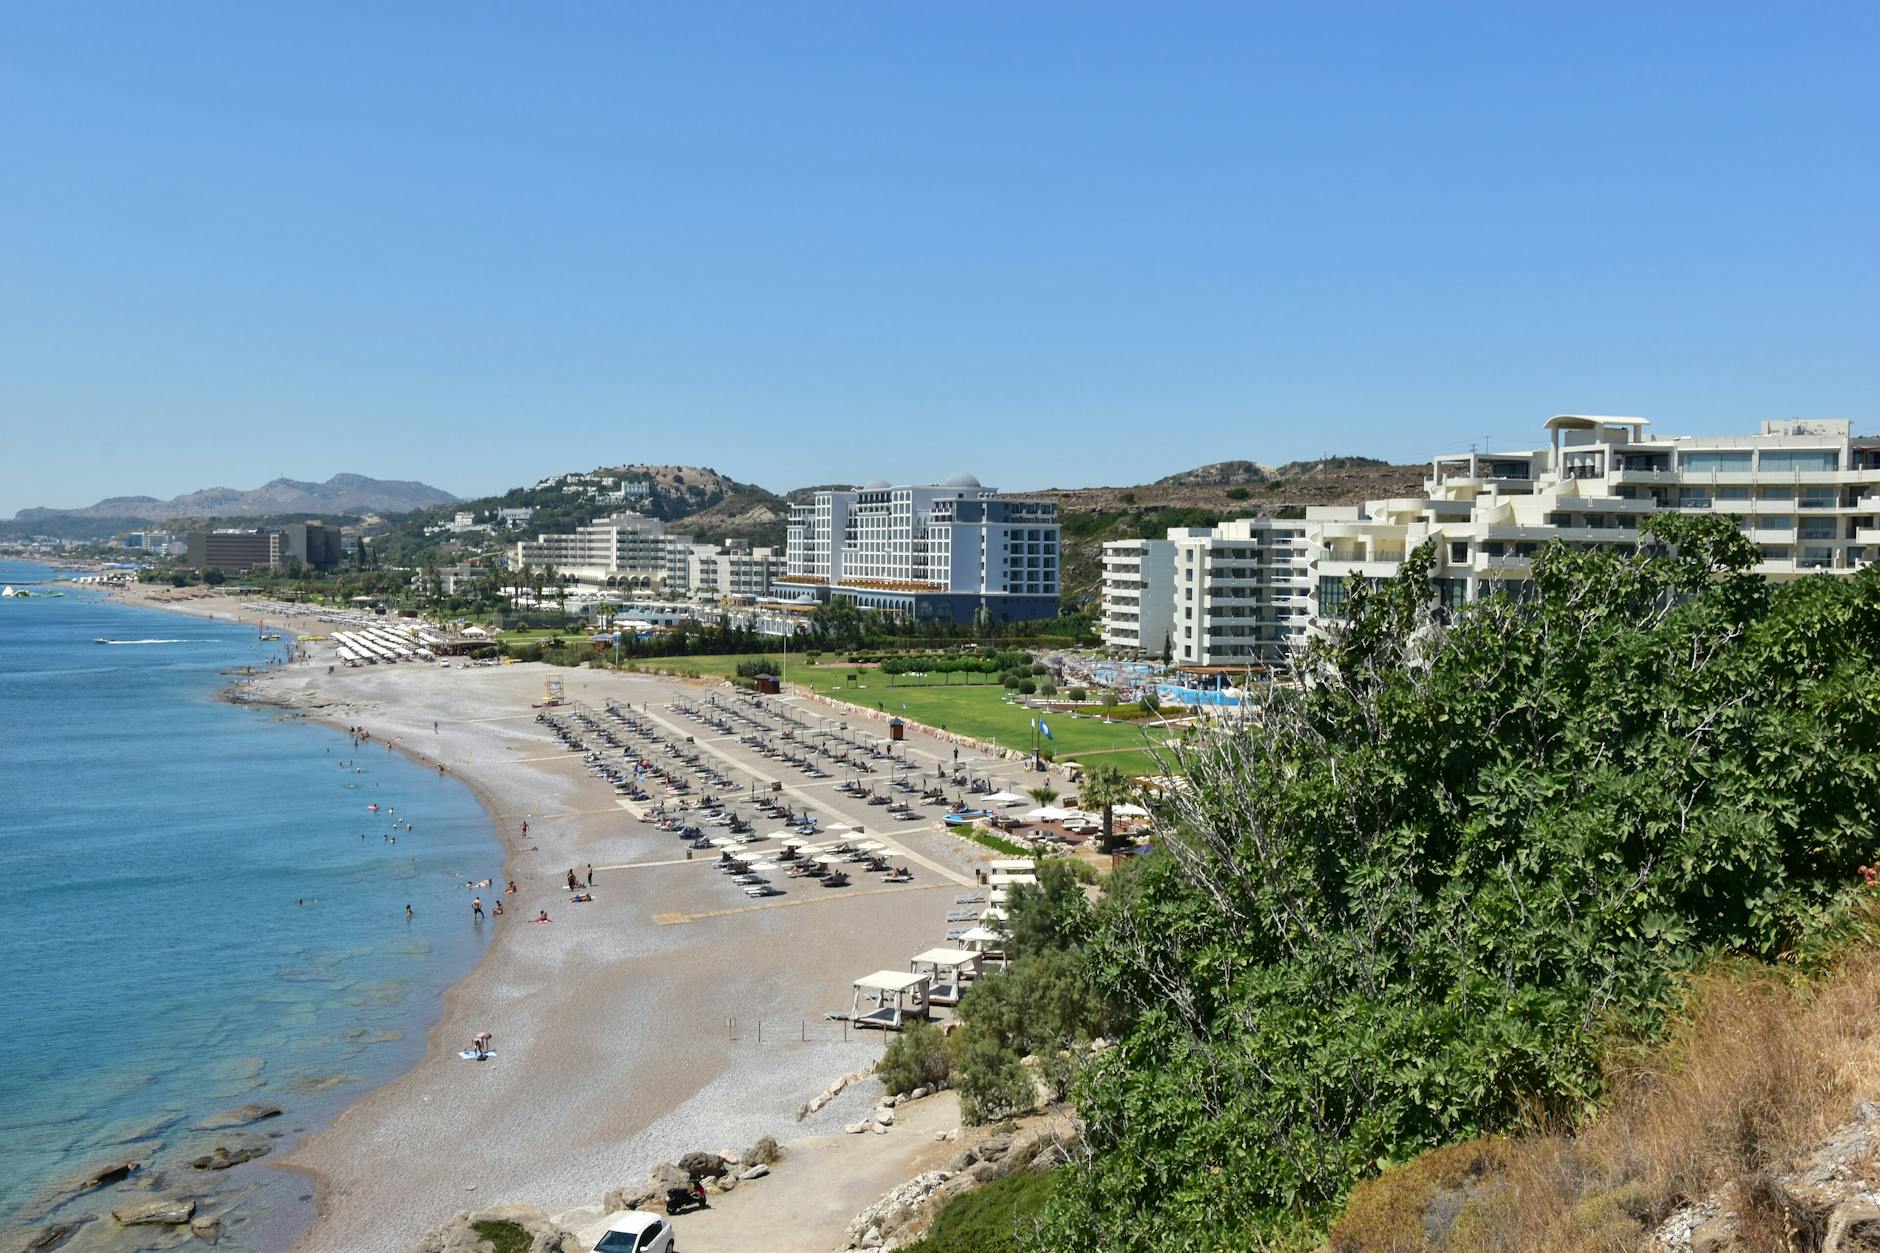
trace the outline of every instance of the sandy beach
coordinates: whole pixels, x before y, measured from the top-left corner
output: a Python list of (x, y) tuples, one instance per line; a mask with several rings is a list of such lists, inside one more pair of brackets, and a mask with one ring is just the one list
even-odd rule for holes
[[(650, 1166), (692, 1150), (739, 1147), (767, 1134), (784, 1141), (833, 1133), (871, 1108), (880, 1086), (865, 1081), (803, 1123), (796, 1112), (835, 1078), (879, 1056), (884, 1038), (824, 1021), (824, 1011), (849, 1009), (851, 980), (941, 942), (956, 894), (970, 890), (972, 868), (992, 855), (945, 832), (930, 811), (914, 824), (883, 823), (882, 811), (788, 770), (781, 777), (789, 804), (865, 828), (915, 871), (913, 885), (886, 888), (864, 875), (849, 889), (825, 890), (788, 880), (786, 895), (752, 902), (671, 834), (643, 821), (535, 719), (549, 677), (561, 679), (571, 704), (632, 703), (674, 738), (693, 736), (739, 786), (776, 779), (780, 767), (671, 708), (731, 691), (677, 680), (530, 665), (472, 668), (411, 664), (357, 668), (331, 667), (326, 645), (312, 643), (311, 658), (241, 683), (238, 698), (274, 704), (339, 727), (363, 726), (373, 738), (360, 752), (399, 751), (444, 768), (475, 789), (509, 849), (505, 864), (481, 870), (498, 888), (465, 891), (459, 916), (416, 920), (420, 928), (482, 925), (494, 933), (485, 958), (449, 993), (419, 1067), (363, 1097), (281, 1163), (314, 1179), (318, 1219), (297, 1250), (408, 1250), (421, 1232), (465, 1207), (520, 1201), (556, 1212), (595, 1205), (606, 1189), (643, 1180)], [(231, 597), (195, 597), (158, 606), (223, 618), (256, 616)], [(913, 733), (907, 750), (918, 765), (952, 759), (953, 745)], [(519, 885), (503, 916), (473, 923), (470, 900), (481, 895), (487, 911), (511, 877)], [(593, 903), (570, 904), (564, 874), (594, 865)], [(839, 1223), (770, 1247), (816, 1249), (839, 1247)], [(495, 1057), (481, 1064), (456, 1055), (479, 1030), (493, 1033)], [(1013, 766), (983, 761), (974, 770), (1020, 781)], [(154, 603), (135, 588), (125, 599)], [(528, 922), (545, 909), (552, 923)]]

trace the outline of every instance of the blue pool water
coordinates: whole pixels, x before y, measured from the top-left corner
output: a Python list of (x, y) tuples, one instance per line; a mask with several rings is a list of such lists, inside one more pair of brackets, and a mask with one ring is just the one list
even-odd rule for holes
[[(186, 1165), (215, 1144), (268, 1136), (276, 1155), (366, 1090), (418, 1061), (443, 989), (469, 971), (484, 941), (463, 923), (463, 880), (499, 874), (502, 854), (496, 832), (466, 787), (373, 745), (355, 755), (347, 735), (219, 699), (231, 668), (265, 664), (287, 645), (259, 640), (256, 625), (214, 622), (119, 605), (89, 591), (0, 602), (0, 916), (9, 932), (0, 966), (11, 1030), (0, 1078), (0, 1245), (12, 1246), (9, 1234), (148, 1197), (125, 1184), (64, 1203), (60, 1181), (109, 1161), (137, 1160), (172, 1183), (215, 1195), (204, 1208), (231, 1211), (223, 1248), (284, 1248), (312, 1217), (304, 1179), (259, 1162), (210, 1175)], [(193, 1128), (208, 1115), (249, 1101), (279, 1105), (286, 1114), (245, 1131), (207, 1134)], [(44, 579), (47, 568), (0, 561), (0, 584)], [(391, 845), (392, 809), (415, 826)], [(99, 645), (95, 637), (163, 643)]]
[(1158, 691), (1163, 702), (1186, 705), (1237, 706), (1241, 703), (1239, 695), (1222, 690), (1189, 688), (1168, 684), (1158, 684)]

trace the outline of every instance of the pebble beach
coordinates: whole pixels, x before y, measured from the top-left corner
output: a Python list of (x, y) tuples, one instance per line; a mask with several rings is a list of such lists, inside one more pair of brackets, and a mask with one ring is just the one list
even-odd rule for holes
[[(490, 945), (469, 976), (449, 990), (419, 1066), (361, 1098), (270, 1168), (299, 1171), (313, 1181), (318, 1217), (296, 1250), (408, 1250), (423, 1232), (461, 1209), (507, 1201), (538, 1205), (551, 1212), (595, 1205), (606, 1190), (643, 1180), (650, 1166), (690, 1151), (830, 1134), (871, 1108), (880, 1086), (866, 1080), (802, 1122), (797, 1113), (835, 1078), (870, 1064), (886, 1044), (881, 1034), (847, 1031), (824, 1012), (848, 1009), (852, 979), (877, 968), (903, 968), (912, 954), (940, 942), (956, 894), (971, 890), (973, 867), (990, 855), (924, 820), (916, 830), (880, 824), (881, 813), (820, 783), (783, 780), (791, 804), (865, 827), (915, 869), (914, 884), (888, 888), (866, 878), (834, 892), (791, 881), (785, 895), (753, 903), (672, 835), (641, 819), (535, 719), (550, 677), (561, 679), (570, 704), (632, 703), (675, 736), (696, 735), (740, 783), (776, 766), (711, 738), (670, 708), (712, 694), (698, 683), (529, 665), (449, 669), (421, 664), (331, 669), (325, 645), (309, 643), (310, 659), (240, 683), (233, 697), (372, 735), (360, 753), (398, 751), (471, 785), (506, 843), (506, 861), (485, 871), (495, 888), (465, 888), (459, 917), (417, 920), (423, 926), (488, 928)], [(592, 903), (571, 904), (564, 874), (595, 866)], [(239, 604), (198, 596), (166, 608), (232, 617)], [(472, 920), (472, 897), (491, 907), (509, 878), (518, 885), (502, 916)], [(479, 1031), (492, 1033), (495, 1055), (483, 1063), (457, 1057)], [(930, 763), (951, 755), (951, 745), (914, 736), (909, 750)]]

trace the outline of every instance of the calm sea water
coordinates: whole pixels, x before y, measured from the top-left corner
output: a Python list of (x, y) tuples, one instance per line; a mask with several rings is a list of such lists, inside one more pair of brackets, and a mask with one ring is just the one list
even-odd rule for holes
[[(464, 924), (463, 880), (498, 874), (502, 848), (468, 789), (373, 745), (355, 755), (346, 735), (217, 699), (232, 668), (265, 664), (287, 645), (259, 641), (256, 625), (201, 620), (114, 604), (91, 592), (0, 601), (0, 916), (7, 930), (0, 970), (9, 1027), (0, 1075), (0, 1233), (74, 1218), (150, 1196), (127, 1183), (60, 1204), (63, 1181), (110, 1161), (138, 1160), (170, 1190), (216, 1194), (204, 1209), (229, 1213), (224, 1248), (284, 1248), (312, 1218), (304, 1179), (258, 1162), (210, 1175), (186, 1164), (216, 1144), (265, 1143), (278, 1155), (368, 1088), (415, 1064), (445, 988), (469, 970), (485, 940)], [(196, 1131), (207, 1115), (250, 1101), (280, 1105), (284, 1116), (238, 1132)], [(0, 584), (47, 578), (46, 567), (0, 562)], [(73, 1247), (107, 1243), (109, 1218), (83, 1229)], [(95, 637), (159, 642), (100, 646)]]

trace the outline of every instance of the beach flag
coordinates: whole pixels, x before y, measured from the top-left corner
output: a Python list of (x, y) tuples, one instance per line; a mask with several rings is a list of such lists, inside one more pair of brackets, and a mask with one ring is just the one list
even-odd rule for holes
[(1039, 718), (1037, 725), (1044, 738), (1048, 739), (1052, 739), (1053, 737), (1047, 722)]
[(1035, 717), (1030, 719), (1029, 720), (1029, 729), (1036, 731), (1038, 728), (1038, 721)]

